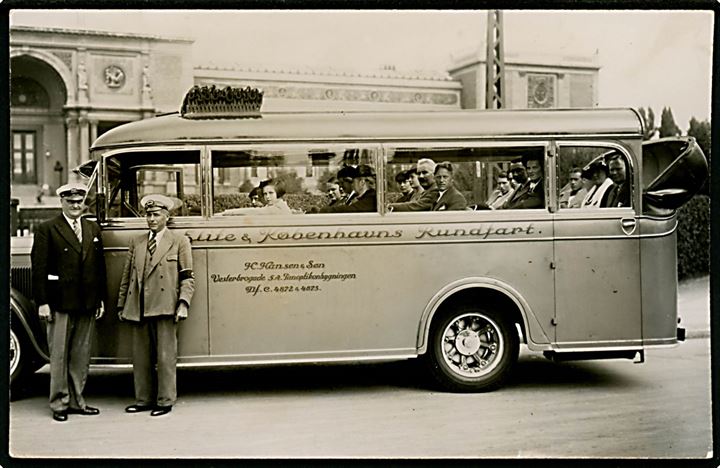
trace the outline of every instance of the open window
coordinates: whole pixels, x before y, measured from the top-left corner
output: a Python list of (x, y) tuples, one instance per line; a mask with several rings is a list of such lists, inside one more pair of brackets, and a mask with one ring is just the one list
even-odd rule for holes
[[(352, 180), (337, 181), (338, 175), (344, 167), (355, 168), (361, 165), (373, 167), (377, 149), (343, 145), (270, 145), (257, 148), (220, 148), (211, 150), (213, 214), (225, 216), (280, 214), (291, 215), (329, 212), (328, 207), (340, 202), (337, 196), (331, 195), (329, 188), (333, 185), (339, 197), (349, 196), (352, 191)], [(376, 197), (373, 186), (372, 199)]]
[(176, 200), (177, 208), (172, 216), (200, 216), (202, 212), (201, 207), (200, 152), (196, 150), (170, 150), (166, 151), (138, 151), (114, 154), (106, 159), (107, 195), (108, 218), (143, 217), (140, 201), (148, 194), (161, 194)]
[[(430, 146), (398, 146), (389, 148), (385, 171), (386, 177), (385, 198), (391, 213), (411, 211), (440, 211), (545, 208), (544, 144), (530, 145), (514, 144), (477, 146), (463, 145), (437, 144)], [(434, 162), (435, 171), (429, 171), (425, 166), (425, 159)], [(443, 175), (449, 182), (437, 185)], [(453, 192), (452, 201), (447, 198), (447, 192)], [(532, 166), (530, 170), (532, 181), (528, 176), (528, 165)], [(435, 195), (430, 196), (431, 191), (440, 191)], [(513, 194), (519, 195), (513, 200)]]

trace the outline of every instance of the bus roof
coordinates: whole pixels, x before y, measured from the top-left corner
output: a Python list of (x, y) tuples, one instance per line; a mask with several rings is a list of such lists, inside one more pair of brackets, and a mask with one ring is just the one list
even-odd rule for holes
[(633, 109), (621, 109), (490, 110), (429, 111), (421, 112), (321, 112), (264, 113), (254, 118), (191, 119), (172, 114), (138, 121), (117, 127), (99, 136), (92, 149), (142, 144), (203, 143), (254, 141), (298, 141), (321, 140), (330, 141), (353, 140), (357, 141), (465, 139), (550, 135), (569, 136), (626, 136), (639, 137), (642, 133), (642, 119)]

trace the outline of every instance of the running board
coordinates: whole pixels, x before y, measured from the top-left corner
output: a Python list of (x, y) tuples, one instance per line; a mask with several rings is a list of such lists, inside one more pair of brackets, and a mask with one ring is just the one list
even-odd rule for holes
[(640, 362), (644, 362), (644, 352), (641, 350), (615, 350), (611, 351), (562, 352), (550, 351), (544, 351), (543, 354), (546, 358), (556, 362), (572, 361), (579, 360), (590, 360), (613, 359), (635, 359), (636, 355), (640, 352)]

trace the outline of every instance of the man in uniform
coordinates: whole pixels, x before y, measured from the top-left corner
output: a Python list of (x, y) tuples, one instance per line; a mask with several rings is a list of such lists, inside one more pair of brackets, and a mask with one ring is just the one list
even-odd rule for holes
[(146, 213), (149, 231), (131, 239), (119, 290), (118, 307), (120, 321), (129, 321), (133, 331), (133, 371), (136, 403), (127, 407), (124, 411), (131, 413), (150, 411), (150, 416), (160, 416), (169, 413), (176, 400), (177, 322), (187, 318), (189, 306), (194, 292), (194, 281), (191, 246), (187, 237), (171, 232), (166, 226), (174, 205), (173, 200), (163, 195), (147, 195), (140, 201)]
[(82, 218), (87, 187), (80, 183), (69, 183), (58, 188), (56, 192), (61, 200), (62, 214), (40, 224), (36, 230), (31, 255), (34, 297), (39, 307), (40, 318), (47, 321), (48, 339), (50, 354), (50, 391), (49, 402), (54, 421), (65, 422), (69, 414), (98, 415), (100, 410), (87, 405), (82, 395), (88, 374), (92, 335), (95, 320), (101, 318), (104, 312), (103, 300), (106, 292), (106, 274), (103, 248), (100, 229), (97, 224)]

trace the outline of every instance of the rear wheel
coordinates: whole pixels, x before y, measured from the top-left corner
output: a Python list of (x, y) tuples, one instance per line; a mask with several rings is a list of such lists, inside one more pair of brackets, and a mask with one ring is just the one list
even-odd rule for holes
[(501, 386), (517, 360), (519, 349), (519, 338), (514, 324), (499, 312), (472, 306), (464, 305), (444, 313), (432, 324), (429, 347), (426, 358), (431, 374), (436, 382), (444, 389), (456, 392), (476, 392), (493, 390)]

